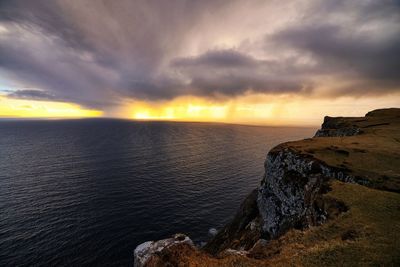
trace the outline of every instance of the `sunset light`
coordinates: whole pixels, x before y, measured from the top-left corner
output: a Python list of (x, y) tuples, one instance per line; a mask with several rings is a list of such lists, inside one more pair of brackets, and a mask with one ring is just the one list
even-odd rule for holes
[(301, 125), (314, 126), (320, 124), (320, 117), (317, 115), (321, 113), (333, 116), (338, 115), (357, 116), (361, 113), (365, 113), (372, 109), (391, 105), (395, 106), (400, 99), (399, 95), (395, 94), (384, 97), (377, 97), (373, 100), (367, 98), (357, 99), (358, 110), (353, 109), (354, 99), (350, 97), (343, 97), (330, 100), (324, 99), (313, 99), (291, 95), (278, 96), (258, 94), (249, 94), (231, 99), (209, 99), (197, 97), (181, 97), (168, 101), (151, 102), (139, 101), (130, 102), (119, 109), (115, 116), (138, 120), (187, 121), (237, 123), (243, 124), (274, 125)]
[(225, 267), (292, 266), (306, 267), (335, 266), (400, 266), (400, 0), (251, 0), (83, 0), (0, 0), (0, 266), (106, 266), (162, 267), (167, 266)]
[(70, 103), (47, 101), (24, 100), (22, 99), (13, 99), (2, 97), (0, 97), (0, 117), (35, 118), (74, 118), (97, 117), (101, 116), (102, 112), (98, 110), (85, 109), (76, 104)]

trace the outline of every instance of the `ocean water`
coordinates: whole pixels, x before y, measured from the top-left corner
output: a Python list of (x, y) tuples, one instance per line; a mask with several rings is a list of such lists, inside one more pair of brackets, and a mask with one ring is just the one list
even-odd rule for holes
[(137, 122), (125, 120), (97, 119), (80, 120), (28, 121), (0, 121), (0, 266), (132, 266), (134, 248), (141, 242), (168, 237), (177, 232), (187, 233), (197, 243), (207, 240), (208, 229), (212, 227), (219, 228), (231, 219), (244, 197), (260, 183), (263, 173), (263, 164), (267, 151), (281, 142), (310, 137), (316, 129), (297, 128), (261, 127), (203, 123)]

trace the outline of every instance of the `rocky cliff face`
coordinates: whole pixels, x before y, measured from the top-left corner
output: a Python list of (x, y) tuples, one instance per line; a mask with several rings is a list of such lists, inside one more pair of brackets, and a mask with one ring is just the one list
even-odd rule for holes
[(317, 137), (328, 137), (347, 136), (351, 136), (356, 135), (361, 133), (361, 129), (356, 126), (350, 123), (348, 119), (347, 118), (339, 117), (336, 118), (334, 117), (325, 116), (324, 121), (320, 130), (317, 131), (315, 135)]
[(287, 148), (282, 149), (278, 147), (273, 150), (269, 153), (265, 164), (266, 170), (262, 184), (259, 190), (257, 202), (260, 215), (262, 219), (262, 235), (267, 239), (272, 239), (277, 237), (284, 233), (289, 229), (294, 228), (302, 228), (323, 223), (328, 217), (327, 211), (322, 206), (318, 204), (321, 199), (321, 195), (327, 192), (328, 188), (327, 181), (331, 178), (338, 178), (346, 182), (354, 182), (354, 178), (340, 170), (331, 169), (314, 159)]
[(144, 266), (148, 265), (152, 262), (158, 262), (163, 261), (162, 253), (167, 251), (171, 248), (185, 246), (190, 249), (194, 249), (194, 245), (190, 238), (183, 234), (177, 234), (170, 238), (157, 241), (148, 241), (139, 245), (135, 248), (134, 255), (134, 266)]
[[(398, 147), (400, 152), (400, 108), (390, 110), (380, 110), (369, 113), (363, 118), (337, 118), (325, 117), (324, 122), (314, 138), (279, 145), (268, 153), (265, 163), (265, 173), (260, 187), (251, 192), (242, 204), (232, 222), (227, 225), (201, 250), (194, 247), (186, 236), (182, 240), (170, 239), (140, 245), (135, 251), (135, 266), (163, 266), (171, 263), (172, 258), (178, 267), (180, 262), (185, 266), (236, 266), (238, 258), (242, 266), (258, 266), (269, 263), (271, 259), (282, 257), (283, 243), (291, 231), (303, 231), (309, 227), (321, 225), (336, 218), (340, 214), (353, 208), (347, 203), (351, 196), (336, 197), (337, 191), (332, 190), (332, 181), (339, 181), (348, 184), (358, 184), (397, 192), (400, 187), (400, 171), (399, 164), (400, 155), (392, 147)], [(347, 236), (354, 236), (353, 226), (341, 225), (345, 232), (342, 241), (347, 242)], [(386, 161), (382, 162), (377, 156), (386, 156)], [(161, 253), (168, 260), (164, 261), (160, 258)], [(182, 242), (188, 246), (182, 251)], [(365, 166), (363, 160), (368, 162)]]

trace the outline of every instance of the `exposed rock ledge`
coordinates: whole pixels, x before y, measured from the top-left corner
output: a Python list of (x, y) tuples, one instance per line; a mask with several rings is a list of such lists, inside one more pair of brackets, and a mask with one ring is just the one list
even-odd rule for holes
[[(169, 239), (141, 244), (135, 250), (135, 266), (238, 266), (289, 265), (351, 265), (351, 260), (364, 260), (366, 264), (395, 265), (400, 262), (399, 241), (400, 199), (399, 194), (386, 191), (400, 192), (400, 109), (386, 109), (371, 112), (362, 118), (337, 118), (325, 117), (322, 127), (313, 138), (279, 145), (270, 151), (265, 162), (265, 173), (260, 187), (249, 194), (230, 223), (220, 230), (216, 236), (201, 249), (194, 247), (188, 236), (178, 235)], [(347, 248), (333, 257), (347, 257), (350, 252), (349, 262), (334, 261), (330, 263), (325, 254), (339, 247)], [(322, 225), (312, 232), (307, 228)], [(370, 232), (362, 227), (372, 224)], [(394, 205), (390, 212), (385, 211), (390, 205)], [(380, 245), (374, 241), (379, 240), (386, 240)], [(364, 251), (374, 251), (366, 257)]]
[(134, 266), (144, 266), (150, 260), (154, 261), (154, 258), (158, 257), (164, 251), (171, 247), (175, 247), (180, 245), (185, 244), (194, 249), (194, 245), (189, 237), (183, 234), (177, 234), (171, 238), (166, 239), (157, 241), (150, 241), (143, 243), (136, 247), (134, 254)]

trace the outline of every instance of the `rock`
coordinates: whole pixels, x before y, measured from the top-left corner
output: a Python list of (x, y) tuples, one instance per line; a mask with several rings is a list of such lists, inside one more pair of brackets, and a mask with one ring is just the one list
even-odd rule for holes
[(187, 244), (194, 247), (192, 240), (187, 236), (183, 234), (177, 234), (170, 238), (157, 241), (148, 241), (141, 244), (136, 247), (134, 251), (134, 267), (141, 267), (146, 266), (146, 263), (153, 257), (160, 253), (165, 249), (170, 248), (179, 244)]
[(210, 228), (208, 232), (209, 236), (214, 237), (216, 235), (217, 235), (218, 232), (216, 228)]
[(245, 256), (249, 253), (247, 251), (243, 250), (227, 249), (223, 251), (220, 256), (223, 257), (229, 256), (230, 255), (234, 255)]
[(260, 231), (260, 221), (257, 204), (257, 198), (258, 190), (256, 189), (250, 193), (242, 203), (232, 221), (224, 227), (202, 248), (209, 253), (215, 255), (229, 248), (234, 249), (238, 249), (242, 248), (247, 249), (251, 248), (255, 242), (259, 239)]
[(315, 135), (315, 137), (336, 137), (351, 136), (358, 135), (361, 131), (359, 128), (351, 127), (347, 128), (337, 129), (322, 129), (317, 131)]
[(257, 202), (260, 215), (262, 219), (262, 236), (267, 239), (272, 239), (277, 237), (284, 233), (291, 228), (302, 228), (320, 224), (327, 219), (326, 210), (321, 210), (315, 203), (320, 200), (321, 196), (325, 191), (327, 186), (327, 182), (332, 178), (347, 182), (354, 182), (356, 178), (340, 169), (331, 168), (323, 163), (309, 157), (302, 155), (291, 149), (287, 148), (282, 148), (278, 146), (269, 153), (265, 164), (266, 170), (262, 184), (259, 189)]
[(324, 137), (353, 136), (361, 133), (361, 132), (360, 128), (359, 128), (354, 125), (350, 123), (348, 119), (341, 117), (333, 117), (325, 116), (324, 121), (320, 129), (316, 132), (315, 137)]
[(268, 246), (270, 243), (270, 241), (263, 239), (259, 239), (254, 245), (248, 252), (247, 256), (253, 258), (258, 259), (262, 259), (278, 253), (279, 253), (280, 247), (279, 245), (275, 246)]

